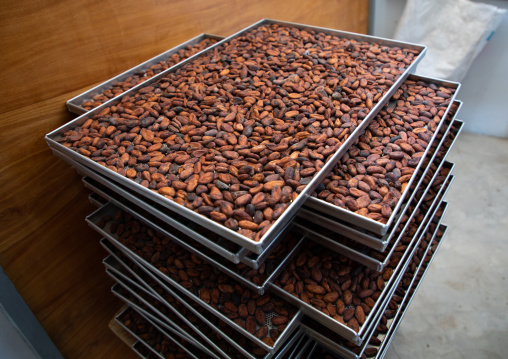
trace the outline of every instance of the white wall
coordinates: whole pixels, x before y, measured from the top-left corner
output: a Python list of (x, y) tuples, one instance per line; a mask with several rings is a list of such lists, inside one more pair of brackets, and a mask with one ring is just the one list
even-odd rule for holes
[[(457, 97), (463, 102), (463, 106), (457, 117), (465, 122), (465, 130), (472, 132), (508, 138), (508, 15), (506, 15), (496, 32), (473, 63), (467, 75), (463, 80), (461, 89)], [(407, 0), (371, 0), (373, 19), (371, 19), (371, 33), (376, 36), (392, 38)], [(508, 9), (508, 0), (483, 0), (477, 1), (496, 6), (503, 9)]]

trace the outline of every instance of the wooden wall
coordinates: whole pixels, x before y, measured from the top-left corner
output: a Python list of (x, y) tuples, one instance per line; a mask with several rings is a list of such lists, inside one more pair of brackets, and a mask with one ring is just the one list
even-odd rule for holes
[(0, 264), (59, 349), (66, 358), (135, 357), (133, 353), (108, 330), (107, 324), (120, 304), (110, 292), (111, 282), (104, 273), (101, 261), (105, 254), (98, 243), (99, 236), (86, 226), (83, 218), (93, 211), (79, 177), (70, 167), (53, 156), (44, 140), (44, 135), (73, 118), (66, 110), (65, 102), (86, 89), (203, 32), (227, 36), (263, 18), (271, 18), (363, 33), (367, 32), (368, 0), (258, 0), (254, 1), (232, 0), (89, 0), (69, 1), (47, 0), (4, 0), (0, 12), (0, 66), (2, 85), (0, 89)]

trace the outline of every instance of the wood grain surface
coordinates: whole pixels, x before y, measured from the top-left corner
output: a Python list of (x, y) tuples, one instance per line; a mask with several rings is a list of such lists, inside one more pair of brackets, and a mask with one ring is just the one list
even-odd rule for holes
[(99, 236), (86, 225), (84, 218), (95, 209), (87, 201), (88, 194), (74, 170), (52, 154), (43, 136), (72, 119), (65, 106), (66, 101), (90, 87), (203, 32), (227, 36), (263, 18), (271, 18), (363, 33), (367, 31), (368, 0), (282, 0), (276, 1), (206, 0), (128, 0), (42, 1), (8, 0), (3, 2), (0, 12), (0, 67), (2, 83), (0, 90), (0, 201), (0, 264), (65, 358), (136, 358), (135, 354), (108, 329), (108, 323), (122, 304), (110, 293), (111, 281), (104, 272), (102, 261), (106, 254), (99, 245)]

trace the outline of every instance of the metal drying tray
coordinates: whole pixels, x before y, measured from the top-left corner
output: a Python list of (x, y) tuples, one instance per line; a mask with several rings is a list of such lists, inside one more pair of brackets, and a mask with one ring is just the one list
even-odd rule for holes
[[(253, 269), (258, 269), (264, 262), (286, 235), (291, 232), (291, 223), (279, 234), (278, 238), (273, 241), (261, 254), (257, 255), (246, 249), (239, 247), (239, 251), (233, 252), (222, 246), (220, 242), (216, 243), (211, 240), (204, 234), (197, 233), (190, 227), (195, 227), (195, 224), (179, 222), (174, 218), (168, 215), (167, 211), (157, 209), (158, 205), (149, 200), (143, 200), (133, 195), (107, 179), (80, 165), (76, 165), (76, 169), (84, 176), (82, 180), (85, 186), (96, 194), (128, 212), (133, 209), (128, 205), (123, 202), (124, 199), (151, 214), (152, 212), (157, 213), (157, 218), (168, 224), (178, 224), (178, 229), (187, 236), (217, 253), (235, 264), (243, 263)], [(122, 198), (117, 198), (108, 190), (115, 188), (114, 192)], [(94, 181), (107, 188), (105, 189), (100, 189)], [(146, 208), (155, 207), (147, 211)], [(190, 248), (193, 244), (187, 243)], [(231, 245), (233, 243), (227, 242)]]
[[(94, 212), (94, 217), (99, 219), (106, 215), (114, 216), (117, 211), (121, 210), (128, 213), (154, 230), (158, 232), (188, 251), (194, 254), (248, 288), (259, 294), (263, 295), (268, 287), (280, 273), (284, 268), (282, 260), (260, 285), (256, 284), (247, 278), (243, 276), (241, 272), (237, 269), (235, 264), (221, 262), (218, 258), (214, 258), (203, 252), (195, 248), (137, 212), (135, 210), (115, 201), (109, 203), (101, 207), (98, 211)], [(118, 242), (117, 235), (109, 230), (109, 226), (101, 228), (96, 225), (97, 221), (89, 221), (87, 217), (88, 224), (97, 231), (112, 241)], [(294, 247), (287, 252), (286, 257), (291, 256), (297, 251), (304, 241), (305, 237), (294, 234), (291, 234), (296, 238)]]
[[(213, 251), (231, 262), (236, 264), (241, 262), (254, 269), (258, 269), (290, 230), (290, 223), (279, 235), (261, 254), (257, 255), (248, 250), (228, 241), (224, 243), (225, 240), (220, 238), (216, 241), (209, 238), (207, 229), (202, 229), (203, 233), (198, 233), (197, 229), (198, 225), (173, 213), (173, 218), (170, 214), (171, 212), (153, 201), (133, 194), (122, 186), (114, 183), (110, 180), (82, 165), (73, 161), (63, 154), (53, 150), (54, 154), (72, 166), (81, 176), (85, 176), (82, 180), (85, 186), (101, 197), (113, 203), (119, 207), (131, 209), (130, 204), (132, 204), (144, 210), (173, 228)], [(91, 180), (105, 187), (105, 189), (98, 188)], [(131, 203), (125, 205), (124, 201)]]
[[(280, 357), (288, 349), (301, 334), (300, 330), (296, 328), (296, 332), (289, 333), (290, 337), (285, 344), (283, 343), (279, 348), (281, 349), (271, 352), (267, 352), (266, 356), (257, 357), (247, 351), (240, 345), (233, 340), (227, 335), (223, 333), (220, 329), (211, 323), (202, 315), (181, 299), (178, 295), (174, 295), (175, 298), (193, 312), (199, 319), (203, 321), (205, 325), (218, 334), (243, 355), (250, 359), (268, 359), (274, 357), (275, 359)], [(127, 284), (120, 279), (109, 272), (108, 274), (120, 284), (125, 289), (142, 301), (156, 316), (155, 320), (159, 322), (166, 317), (159, 310), (149, 303), (142, 299), (140, 295), (132, 292), (131, 288), (129, 288)], [(119, 296), (133, 307), (139, 308), (136, 304), (131, 302), (128, 298), (126, 298), (119, 293), (114, 291), (115, 295)], [(162, 300), (155, 298), (166, 306), (172, 306), (162, 299)], [(219, 349), (222, 356), (229, 358), (229, 355)], [(150, 295), (146, 289), (141, 289), (138, 284), (136, 287), (140, 289), (146, 294)], [(162, 325), (166, 327), (170, 324), (165, 320)], [(143, 312), (144, 315), (147, 311), (141, 308), (140, 308)], [(168, 290), (169, 293), (174, 294), (171, 290)], [(124, 262), (121, 267), (126, 267)], [(133, 283), (130, 279), (129, 283)], [(174, 311), (177, 309), (171, 309)]]
[(256, 27), (272, 24), (278, 24), (308, 30), (313, 30), (346, 38), (374, 43), (389, 46), (396, 46), (420, 51), (420, 53), (394, 83), (390, 89), (384, 94), (350, 136), (327, 162), (300, 194), (274, 223), (258, 242), (254, 241), (223, 226), (140, 185), (135, 182), (108, 169), (62, 145), (57, 141), (64, 132), (84, 123), (88, 119), (101, 112), (104, 108), (120, 102), (122, 98), (138, 90), (138, 88), (134, 88), (123, 93), (114, 100), (104, 104), (49, 133), (45, 137), (46, 141), (51, 148), (65, 154), (72, 160), (80, 163), (102, 174), (116, 182), (124, 185), (130, 189), (151, 199), (195, 222), (255, 253), (260, 254), (279, 234), (293, 218), (297, 211), (303, 204), (314, 190), (347, 150), (365, 130), (368, 125), (379, 111), (391, 97), (410, 73), (414, 71), (418, 63), (423, 57), (426, 51), (426, 46), (412, 44), (364, 35), (279, 21), (264, 19), (190, 57), (167, 70), (162, 72), (148, 80), (143, 84), (148, 85), (186, 65), (195, 58), (209, 52), (213, 52), (219, 46), (240, 36)]
[[(300, 326), (305, 334), (333, 353), (341, 356), (342, 359), (361, 359), (366, 348), (370, 345), (368, 340), (365, 340), (359, 348), (361, 349), (356, 353), (351, 350), (347, 346), (335, 341), (333, 338), (330, 338), (317, 330), (308, 326), (305, 322), (301, 322)], [(424, 258), (430, 249), (431, 248), (431, 244), (438, 231), (442, 218), (435, 215), (433, 219), (437, 219), (437, 225), (431, 234), (432, 236), (422, 257)], [(378, 311), (374, 323), (365, 338), (370, 338), (374, 333), (385, 311)], [(417, 278), (419, 270), (424, 263), (423, 259), (414, 273), (409, 287), (411, 287)], [(398, 312), (402, 310), (405, 301), (409, 290), (408, 290), (402, 302), (397, 309)], [(447, 204), (445, 201), (441, 206), (446, 210)], [(395, 290), (392, 295), (388, 300), (389, 302), (397, 290)]]
[(424, 263), (420, 268), (425, 268), (418, 281), (414, 282), (405, 294), (410, 293), (406, 302), (401, 305), (401, 309), (394, 318), (386, 334), (383, 339), (377, 355), (374, 359), (380, 359), (384, 358), (391, 343), (402, 320), (414, 298), (429, 268), (437, 253), (448, 230), (447, 225), (442, 224), (437, 227), (443, 234), (440, 238), (436, 235), (434, 239), (438, 244), (428, 263)]
[[(139, 266), (142, 270), (158, 283), (164, 290), (171, 291), (168, 285), (168, 283), (174, 288), (188, 297), (206, 309), (211, 313), (241, 334), (249, 339), (257, 345), (271, 353), (275, 353), (283, 344), (293, 331), (297, 329), (302, 315), (301, 311), (297, 311), (288, 323), (286, 328), (275, 342), (273, 347), (269, 346), (250, 333), (223, 314), (212, 307), (203, 301), (199, 297), (194, 295), (179, 284), (170, 278), (165, 276), (150, 264), (144, 261)], [(129, 253), (123, 253), (135, 262), (137, 259)]]
[[(119, 206), (130, 207), (123, 204), (122, 200), (125, 200), (146, 211), (155, 217), (165, 222), (168, 226), (172, 227), (225, 258), (236, 264), (240, 262), (239, 256), (241, 248), (230, 242), (224, 243), (216, 242), (199, 233), (195, 229), (195, 223), (180, 221), (168, 215), (168, 211), (165, 209), (156, 208), (135, 196), (126, 189), (105, 178), (97, 173), (82, 165), (73, 161), (65, 155), (56, 151), (52, 151), (56, 156), (68, 163), (81, 175), (88, 177), (116, 193), (121, 199), (114, 198), (112, 194), (101, 190), (96, 189), (95, 185), (92, 189), (90, 181), (83, 180), (85, 186), (109, 201)], [(226, 247), (233, 245), (236, 252)]]
[[(133, 275), (139, 283), (137, 284), (142, 284), (144, 288), (143, 291), (153, 296), (161, 303), (168, 307), (173, 307), (164, 298), (150, 287), (147, 282), (134, 271), (130, 267), (125, 261), (131, 259), (120, 258), (113, 253), (110, 248), (106, 248), (116, 263), (110, 259), (106, 258), (103, 262), (105, 266), (122, 278), (126, 277), (125, 273), (122, 273), (122, 269), (128, 271), (130, 275)], [(212, 323), (186, 301), (182, 300), (180, 296), (170, 289), (162, 287), (163, 290), (182, 304), (204, 323), (206, 325), (223, 338), (233, 347), (236, 349), (246, 357), (250, 359), (259, 359), (248, 352), (240, 345), (237, 343), (229, 336)], [(121, 268), (114, 268), (114, 266), (121, 266)], [(161, 312), (160, 316), (164, 316)], [(126, 278), (131, 282), (133, 281)], [(136, 265), (136, 267), (140, 267)]]
[[(116, 185), (109, 180), (98, 174), (78, 164), (71, 163), (80, 174), (85, 176), (82, 180), (85, 186), (97, 194), (121, 208), (131, 208), (122, 201), (125, 200), (151, 214), (156, 213), (155, 217), (186, 235), (197, 242), (203, 245), (236, 264), (241, 262), (254, 269), (258, 269), (290, 230), (289, 224), (279, 235), (262, 253), (257, 256), (248, 250), (241, 247), (235, 252), (225, 247), (225, 245), (236, 245), (230, 242), (226, 243), (220, 243), (224, 240), (220, 240), (216, 242), (208, 238), (206, 229), (204, 233), (199, 233), (194, 229), (197, 225), (192, 222), (179, 221), (169, 215), (167, 210), (150, 200), (140, 198), (130, 193), (119, 185)], [(96, 182), (105, 187), (105, 189), (101, 189), (91, 181)], [(112, 190), (120, 199), (108, 190)], [(56, 156), (62, 157), (60, 153)]]
[[(419, 245), (423, 236), (431, 222), (429, 218), (424, 229), (417, 232), (398, 263), (390, 279), (386, 281), (385, 286), (371, 311), (366, 317), (364, 324), (360, 328), (359, 334), (347, 326), (342, 324), (308, 304), (295, 297), (276, 285), (272, 285), (270, 290), (280, 297), (286, 300), (301, 310), (303, 314), (308, 316), (325, 326), (341, 336), (357, 345), (361, 345), (375, 321), (376, 313), (379, 311), (383, 312), (389, 302), (388, 298), (392, 298), (390, 294), (394, 292), (415, 252)], [(431, 214), (430, 218), (433, 218), (440, 205), (435, 203), (433, 208), (429, 213)]]
[[(127, 306), (122, 312), (115, 317), (115, 321), (126, 331), (131, 335), (139, 342), (141, 343), (153, 353), (160, 358), (164, 359), (164, 356), (158, 352), (143, 339), (141, 338), (124, 324), (121, 319), (123, 315), (124, 315), (129, 311), (135, 311), (131, 306)], [(161, 333), (158, 328), (154, 327), (155, 329), (179, 347), (186, 351), (190, 356), (192, 358), (198, 359), (194, 354), (190, 352), (177, 340), (173, 338), (170, 334), (166, 333)], [(146, 321), (150, 324), (147, 319), (143, 317)]]
[[(450, 170), (444, 182), (450, 178), (453, 180), (452, 171), (455, 165), (449, 162), (441, 161), (441, 162), (428, 185), (424, 188), (423, 192), (419, 198), (413, 199), (416, 203), (409, 216), (404, 226), (399, 232), (393, 235), (397, 237), (393, 241), (390, 249), (383, 258), (376, 258), (375, 254), (380, 253), (368, 248), (354, 248), (341, 243), (332, 238), (301, 225), (295, 225), (295, 227), (299, 227), (304, 234), (310, 239), (314, 241), (362, 264), (376, 271), (382, 271), (389, 262), (392, 255), (399, 242), (404, 236), (411, 222), (421, 205), (425, 200), (425, 196), (432, 187), (432, 183), (438, 175), (442, 165)], [(424, 220), (418, 225), (418, 232), (422, 227), (426, 225)], [(441, 186), (438, 194), (435, 199), (436, 201), (445, 186)], [(445, 195), (448, 190), (449, 185), (444, 190)], [(428, 211), (425, 218), (430, 214)]]
[(121, 243), (112, 237), (108, 237), (108, 233), (95, 224), (100, 220), (104, 214), (100, 209), (87, 217), (87, 222), (93, 226), (98, 232), (107, 237), (115, 247), (127, 257), (138, 265), (139, 268), (141, 269), (165, 289), (170, 290), (168, 284), (195, 302), (199, 304), (220, 319), (224, 321), (231, 327), (238, 331), (262, 348), (272, 353), (276, 351), (276, 348), (280, 347), (286, 338), (298, 325), (302, 313), (298, 310), (288, 323), (286, 328), (274, 345), (274, 347), (269, 346), (231, 320), (195, 295), (172, 279), (166, 276), (150, 263), (131, 251)]
[[(287, 226), (277, 239), (272, 242), (261, 254), (254, 258), (249, 257), (254, 253), (242, 248), (235, 252), (233, 252), (221, 246), (220, 240), (216, 243), (206, 237), (207, 232), (202, 234), (198, 233), (191, 228), (194, 224), (192, 223), (188, 226), (179, 222), (161, 210), (157, 209), (157, 204), (146, 202), (137, 198), (118, 186), (116, 186), (110, 181), (88, 169), (82, 169), (82, 172), (89, 175), (82, 179), (85, 186), (92, 191), (113, 204), (118, 207), (132, 214), (136, 217), (142, 217), (137, 213), (131, 213), (135, 210), (131, 206), (132, 203), (136, 208), (138, 207), (150, 214), (154, 212), (158, 214), (156, 218), (163, 221), (164, 224), (173, 223), (178, 223), (182, 233), (211, 250), (217, 253), (235, 264), (241, 262), (254, 269), (258, 269), (261, 265), (291, 230), (291, 225)], [(178, 243), (188, 249), (195, 247), (192, 243), (184, 241), (180, 238)], [(116, 187), (115, 193), (122, 198), (117, 197), (108, 190), (112, 187)], [(157, 224), (157, 230), (167, 232), (169, 230)], [(150, 226), (153, 221), (147, 222), (146, 216), (145, 219), (140, 219)], [(128, 205), (123, 202), (124, 199), (130, 200)], [(104, 189), (99, 188), (98, 184), (104, 186)], [(145, 210), (150, 207), (156, 207), (150, 210)], [(168, 238), (177, 237), (178, 236), (174, 235)], [(227, 244), (232, 245), (229, 241)], [(199, 251), (199, 249), (194, 250)]]
[[(304, 205), (320, 212), (323, 212), (333, 217), (350, 223), (379, 235), (383, 235), (387, 233), (392, 223), (396, 218), (402, 204), (409, 191), (404, 191), (399, 200), (386, 224), (374, 220), (364, 216), (359, 215), (355, 213), (314, 197), (309, 197)], [(439, 86), (444, 86), (456, 89), (451, 98), (450, 102), (435, 131), (428, 146), (425, 151), (423, 156), (416, 167), (414, 173), (417, 173), (424, 161), (431, 147), (432, 142), (436, 139), (442, 125), (445, 121), (449, 111), (455, 100), (457, 94), (460, 88), (460, 83), (447, 81), (433, 78), (424, 77), (416, 75), (410, 75), (407, 79), (418, 81), (424, 81), (435, 84)], [(406, 188), (410, 188), (415, 179), (414, 174), (410, 179)]]
[[(366, 254), (370, 250), (367, 248), (356, 249), (346, 244), (340, 243), (337, 241), (313, 230), (305, 227), (306, 229), (307, 236), (311, 237), (316, 240), (324, 243), (331, 248), (355, 260), (365, 264), (374, 269), (378, 268), (381, 269), (386, 265), (386, 261), (374, 260)], [(432, 179), (426, 187), (425, 192), (420, 198), (417, 205), (419, 206), (422, 202), (426, 193), (429, 191), (431, 184), (444, 162), (446, 158), (456, 141), (463, 127), (464, 123), (459, 120), (455, 120), (449, 127), (451, 131), (454, 126), (453, 132), (449, 132), (449, 135), (443, 136), (431, 159), (437, 163), (437, 169), (434, 174)], [(334, 221), (328, 218), (320, 217), (313, 214), (310, 221), (321, 225), (324, 227), (334, 228)], [(392, 242), (392, 248), (399, 242), (407, 227), (409, 222), (415, 214), (416, 207), (412, 212), (411, 216), (406, 223), (404, 227), (399, 233), (396, 240), (392, 241), (392, 237), (386, 239), (388, 244)], [(438, 156), (438, 153), (445, 148), (444, 144), (450, 135), (455, 136), (446, 149)], [(426, 177), (427, 173), (424, 173), (419, 180), (419, 184), (423, 183)], [(427, 172), (429, 171), (432, 165), (429, 160), (429, 166), (427, 166)], [(371, 240), (375, 240), (377, 237), (371, 237)], [(393, 229), (394, 235), (398, 232)], [(302, 224), (297, 224), (301, 227), (304, 227)], [(342, 235), (339, 232), (338, 236)], [(363, 234), (365, 239), (366, 234)], [(409, 208), (409, 205), (405, 207)]]
[[(137, 312), (141, 312), (137, 309), (142, 309), (144, 313), (139, 313), (146, 318), (146, 315), (144, 315), (147, 311), (121, 293), (119, 287), (120, 287), (134, 297), (141, 303), (150, 309), (150, 310), (159, 314), (167, 321), (165, 329), (170, 331), (170, 333), (179, 337), (185, 340), (194, 346), (216, 359), (219, 359), (207, 346), (196, 338), (194, 334), (184, 331), (178, 323), (176, 323), (169, 319), (161, 313), (139, 293), (136, 291), (141, 291), (146, 295), (148, 295), (157, 300), (156, 296), (143, 289), (141, 284), (136, 283), (125, 275), (121, 276), (117, 275), (118, 271), (113, 272), (110, 268), (106, 268), (106, 272), (112, 279), (116, 281), (112, 288), (112, 292), (126, 303), (134, 308)], [(172, 306), (170, 309), (176, 317), (188, 326), (204, 341), (215, 350), (220, 351), (213, 341), (211, 340), (196, 327), (186, 318), (175, 309)]]
[[(100, 243), (110, 254), (103, 262), (106, 267), (118, 273), (120, 276), (125, 277), (125, 273), (122, 273), (122, 269), (126, 271), (135, 278), (138, 282), (143, 284), (146, 290), (156, 296), (158, 300), (167, 306), (170, 305), (166, 300), (149, 285), (146, 280), (133, 270), (126, 262), (129, 261), (151, 279), (155, 281), (163, 290), (175, 298), (195, 315), (216, 332), (245, 356), (252, 359), (259, 359), (244, 350), (245, 349), (234, 341), (231, 337), (224, 333), (187, 302), (181, 299), (182, 298), (159, 279), (152, 276), (135, 263), (129, 257), (119, 257), (115, 252), (119, 250), (106, 238), (103, 238)], [(122, 266), (121, 270), (118, 266)]]
[[(145, 319), (152, 326), (165, 336), (169, 335), (168, 331), (174, 334), (175, 330), (164, 321), (159, 318), (148, 310), (143, 309), (142, 307), (134, 303), (129, 299), (124, 296), (121, 291), (126, 289), (121, 283), (115, 283), (111, 290), (113, 294), (128, 304), (131, 308)], [(198, 342), (191, 343), (184, 339), (189, 344), (185, 346), (187, 348), (186, 352), (188, 353), (194, 351), (198, 351), (192, 357), (202, 358), (204, 354), (213, 359), (222, 359), (202, 344)], [(184, 332), (180, 327), (179, 330)], [(228, 359), (230, 358), (224, 357), (224, 359)]]
[[(112, 88), (115, 83), (121, 82), (133, 75), (140, 72), (144, 72), (152, 66), (166, 60), (173, 55), (190, 45), (192, 46), (200, 43), (206, 39), (212, 39), (220, 41), (225, 37), (203, 33), (168, 50), (112, 78), (82, 93), (67, 101), (66, 104), (69, 111), (78, 115), (81, 115), (89, 111), (84, 108), (80, 105), (85, 101), (90, 100), (96, 95), (101, 94), (106, 90)], [(147, 81), (143, 81), (132, 88), (138, 88), (145, 85)], [(108, 102), (117, 98), (119, 96), (116, 96), (107, 101)]]
[[(134, 272), (129, 268), (114, 254), (111, 254), (103, 260), (103, 264), (105, 267), (105, 271), (113, 280), (125, 286), (132, 286), (128, 289), (136, 288), (136, 289), (145, 293), (155, 299), (161, 301), (163, 300), (159, 294), (151, 288)], [(184, 317), (178, 312), (171, 308), (170, 309), (180, 321), (181, 319), (185, 324), (189, 325), (188, 319)], [(184, 336), (191, 342), (197, 341), (194, 337), (183, 331), (179, 336)], [(176, 330), (180, 328), (178, 324), (171, 322), (170, 325)], [(123, 272), (122, 270), (129, 272), (127, 273)], [(129, 275), (133, 277), (132, 279)]]
[[(382, 334), (380, 335), (382, 343), (375, 359), (382, 359), (386, 353), (386, 350), (389, 346), (397, 328), (401, 321), (407, 309), (414, 298), (417, 290), (419, 287), (437, 251), (435, 251), (432, 256), (428, 264), (423, 263), (419, 268), (425, 267), (425, 271), (420, 277), (416, 276), (413, 279), (412, 283), (407, 291), (395, 317), (392, 319), (388, 320), (388, 324), (391, 324), (386, 334)], [(340, 359), (346, 359), (361, 358), (361, 355), (367, 346), (373, 346), (370, 344), (364, 345), (361, 353), (357, 354), (352, 352), (348, 349), (334, 343), (327, 338), (312, 330), (308, 331), (308, 327), (302, 324), (302, 330), (309, 336), (314, 338), (319, 344), (321, 346), (330, 353), (336, 355), (340, 355)], [(440, 228), (447, 227), (442, 224)], [(434, 236), (436, 236), (437, 230)]]
[[(357, 227), (355, 228), (350, 224), (329, 216), (318, 209), (310, 210), (305, 207), (301, 208), (297, 215), (302, 218), (321, 225), (334, 231), (345, 237), (347, 237), (374, 249), (381, 251), (385, 250), (396, 231), (402, 219), (417, 191), (420, 187), (429, 167), (436, 158), (438, 153), (438, 149), (442, 146), (447, 135), (462, 105), (460, 101), (453, 102), (458, 106), (456, 111), (450, 120), (445, 119), (439, 131), (442, 136), (441, 141), (437, 142), (435, 138), (433, 143), (439, 143), (437, 147), (433, 148), (432, 144), (429, 145), (429, 149), (426, 155), (426, 159), (430, 159), (425, 167), (424, 165), (415, 171), (413, 184), (408, 186), (406, 191), (411, 192), (410, 196), (403, 201), (399, 201), (399, 203), (405, 202), (400, 207), (395, 219), (390, 226), (390, 230), (382, 236), (380, 236)], [(316, 201), (320, 201), (320, 203), (328, 203), (328, 202), (312, 197)], [(422, 159), (422, 164), (426, 161)]]

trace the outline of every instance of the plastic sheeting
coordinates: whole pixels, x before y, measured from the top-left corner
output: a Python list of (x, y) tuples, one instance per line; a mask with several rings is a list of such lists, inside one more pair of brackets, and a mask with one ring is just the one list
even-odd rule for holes
[(408, 0), (395, 34), (396, 39), (403, 41), (421, 44), (428, 46), (428, 52), (419, 65), (417, 71), (420, 75), (440, 78), (455, 81), (461, 81), (464, 77), (474, 59), (490, 39), (501, 22), (506, 11), (491, 5), (464, 0)]

